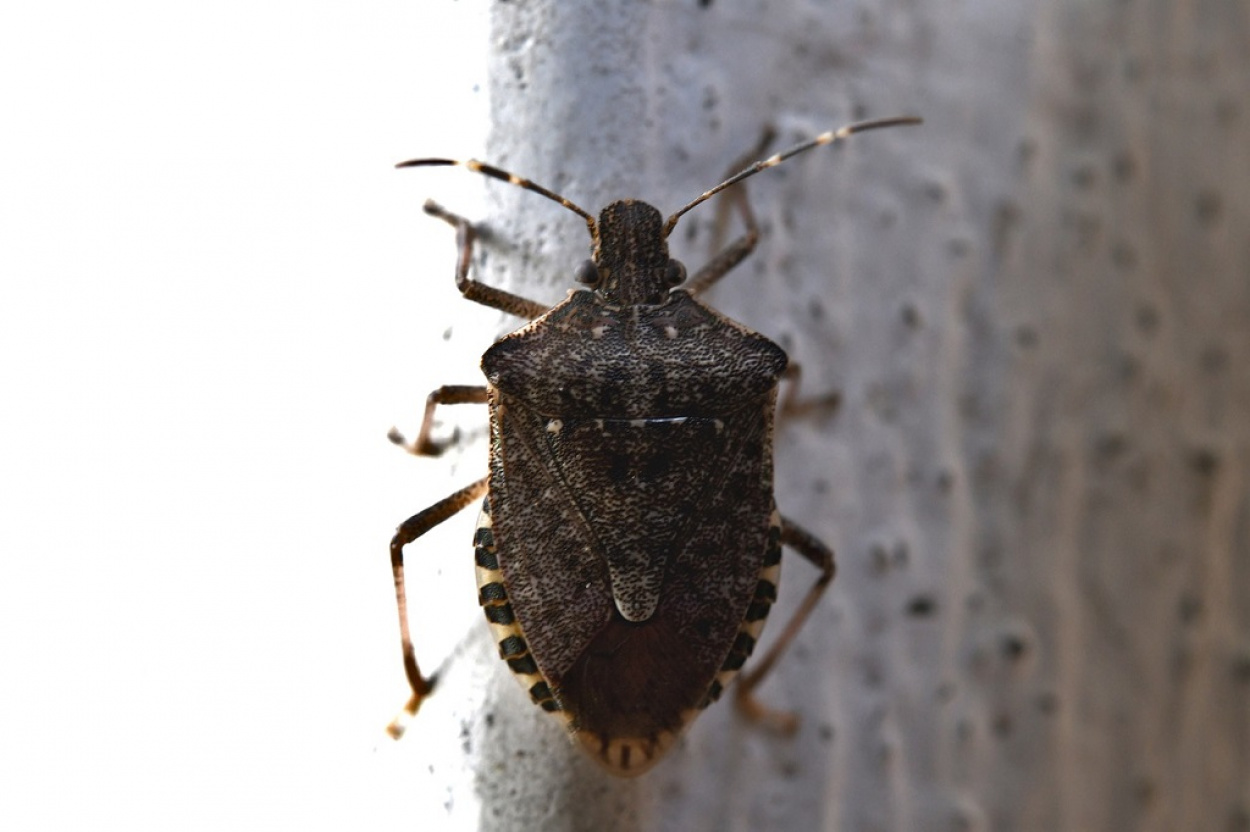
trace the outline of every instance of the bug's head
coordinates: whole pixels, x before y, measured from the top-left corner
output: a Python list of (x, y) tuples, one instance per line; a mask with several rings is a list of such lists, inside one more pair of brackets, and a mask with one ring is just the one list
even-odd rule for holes
[(577, 270), (576, 281), (593, 289), (604, 302), (614, 305), (658, 304), (662, 302), (670, 290), (685, 279), (685, 267), (669, 257), (665, 238), (663, 217), (657, 209), (642, 201), (628, 199), (612, 203), (601, 211), (596, 228), (593, 232), (593, 258)]

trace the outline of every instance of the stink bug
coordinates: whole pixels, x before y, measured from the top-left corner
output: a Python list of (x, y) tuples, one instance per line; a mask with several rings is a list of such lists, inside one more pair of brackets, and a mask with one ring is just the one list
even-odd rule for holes
[(562, 718), (590, 756), (616, 775), (637, 775), (653, 765), (697, 714), (720, 696), (751, 654), (776, 594), (782, 545), (788, 545), (820, 569), (819, 576), (779, 639), (737, 686), (736, 702), (750, 715), (793, 729), (794, 716), (764, 709), (751, 693), (786, 648), (835, 574), (833, 551), (777, 511), (773, 494), (773, 428), (780, 380), (797, 369), (778, 345), (702, 304), (697, 297), (751, 253), (758, 239), (758, 228), (741, 188), (728, 193), (747, 230), (685, 284), (686, 268), (668, 255), (666, 240), (683, 214), (714, 195), (798, 153), (871, 129), (920, 122), (908, 117), (857, 123), (832, 131), (745, 168), (667, 217), (640, 200), (613, 201), (596, 218), (567, 199), (525, 179), (480, 162), (417, 158), (398, 167), (459, 165), (545, 196), (584, 218), (590, 232), (593, 256), (574, 273), (583, 287), (552, 308), (470, 279), (475, 228), (469, 221), (427, 201), (424, 210), (456, 227), (459, 251), (455, 282), (464, 297), (530, 321), (489, 348), (481, 360), (485, 387), (444, 386), (429, 395), (419, 434), (410, 444), (394, 429), (390, 438), (416, 455), (437, 455), (444, 447), (430, 439), (436, 407), (470, 402), (490, 405), (490, 474), (404, 521), (389, 548), (398, 603), (404, 666), (413, 694), (390, 732), (397, 737), (433, 686), (420, 671), (409, 636), (402, 548), (460, 510), (483, 499), (474, 545), (480, 601), (501, 653), (537, 706)]

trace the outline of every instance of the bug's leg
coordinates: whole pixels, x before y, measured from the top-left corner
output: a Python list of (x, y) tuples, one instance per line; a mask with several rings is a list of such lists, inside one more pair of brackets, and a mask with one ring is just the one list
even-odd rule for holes
[(805, 530), (783, 517), (782, 522), (781, 542), (793, 549), (820, 569), (821, 573), (802, 601), (799, 607), (769, 651), (754, 664), (750, 671), (739, 677), (736, 693), (736, 704), (749, 718), (767, 723), (783, 733), (792, 733), (797, 727), (799, 718), (793, 713), (769, 708), (758, 701), (753, 692), (769, 672), (800, 630), (829, 584), (833, 581), (836, 569), (833, 551)]
[(397, 739), (402, 736), (408, 720), (416, 713), (424, 699), (432, 689), (435, 679), (422, 674), (416, 659), (409, 628), (404, 573), (403, 547), (484, 496), (488, 489), (488, 478), (484, 477), (407, 519), (399, 527), (390, 544), (390, 553), (399, 619), (404, 670), (412, 692), (409, 701), (388, 727), (388, 734)]
[(801, 365), (791, 360), (782, 376), (788, 383), (782, 398), (779, 412), (782, 417), (804, 416), (816, 412), (831, 415), (841, 406), (841, 392), (833, 391), (811, 398), (800, 400), (799, 396), (801, 385)]
[[(712, 250), (718, 252), (686, 283), (686, 289), (694, 296), (706, 290), (745, 259), (755, 248), (759, 235), (758, 226), (743, 185), (736, 185), (724, 191), (716, 202)], [(757, 146), (731, 166), (725, 178), (732, 176), (748, 166), (764, 152), (775, 136), (775, 132), (771, 126), (766, 128)], [(730, 217), (730, 212), (736, 209), (740, 215), (746, 230), (743, 234), (727, 247), (721, 250), (721, 240)]]
[(421, 426), (415, 441), (409, 442), (397, 428), (392, 427), (388, 433), (388, 439), (414, 455), (438, 456), (455, 442), (455, 437), (441, 442), (436, 442), (430, 438), (435, 412), (438, 405), (462, 404), (483, 404), (488, 402), (487, 388), (480, 386), (463, 386), (447, 385), (438, 388), (428, 395)]
[(443, 220), (456, 229), (459, 254), (455, 274), (456, 286), (466, 299), (530, 320), (539, 317), (549, 308), (542, 304), (479, 282), (469, 277), (473, 246), (478, 234), (477, 230), (470, 221), (449, 211), (432, 200), (427, 200), (424, 206), (425, 213)]

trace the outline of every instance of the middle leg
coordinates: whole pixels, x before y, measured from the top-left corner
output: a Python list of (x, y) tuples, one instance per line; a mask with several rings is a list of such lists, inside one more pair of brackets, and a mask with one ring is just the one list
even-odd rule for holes
[(455, 438), (437, 443), (430, 438), (435, 412), (438, 405), (462, 404), (484, 404), (488, 402), (488, 389), (482, 386), (469, 386), (445, 385), (431, 392), (427, 398), (423, 419), (416, 440), (409, 443), (400, 431), (393, 426), (388, 433), (388, 439), (414, 455), (429, 456), (438, 456), (455, 442)]

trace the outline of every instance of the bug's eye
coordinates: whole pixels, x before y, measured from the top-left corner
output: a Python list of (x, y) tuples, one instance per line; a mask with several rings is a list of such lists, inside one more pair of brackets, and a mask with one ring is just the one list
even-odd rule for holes
[(577, 270), (574, 277), (577, 282), (584, 285), (591, 286), (598, 284), (600, 277), (598, 268), (593, 261), (587, 260), (580, 265)]
[(669, 260), (666, 270), (666, 279), (669, 286), (676, 286), (685, 281), (687, 275), (685, 265), (676, 260)]

